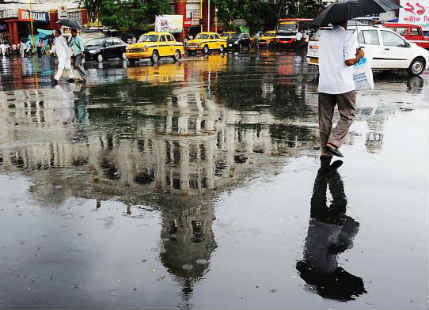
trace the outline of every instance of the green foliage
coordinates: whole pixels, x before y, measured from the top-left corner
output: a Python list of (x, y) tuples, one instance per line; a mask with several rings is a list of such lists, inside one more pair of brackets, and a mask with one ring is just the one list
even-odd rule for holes
[(307, 17), (314, 18), (320, 11), (323, 6), (323, 2), (320, 0), (302, 0), (298, 1), (294, 0), (270, 0), (266, 1), (260, 0), (212, 0), (218, 10), (218, 16), (219, 22), (223, 24), (225, 30), (236, 30), (236, 28), (233, 24), (234, 19), (245, 19), (251, 31), (254, 32), (265, 28), (269, 29), (273, 29), (279, 17)]
[(88, 11), (90, 21), (93, 21), (99, 16), (103, 24), (120, 30), (141, 29), (147, 28), (147, 24), (153, 24), (155, 19), (155, 15), (166, 14), (170, 13), (170, 6), (168, 0), (80, 0), (80, 3), (86, 7)]

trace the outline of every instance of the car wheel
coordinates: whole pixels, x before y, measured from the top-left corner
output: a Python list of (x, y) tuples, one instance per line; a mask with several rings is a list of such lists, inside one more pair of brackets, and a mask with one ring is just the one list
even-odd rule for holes
[(219, 51), (221, 52), (219, 53), (224, 53), (225, 51), (225, 47), (222, 45), (221, 44)]
[(152, 55), (151, 57), (151, 61), (153, 65), (157, 65), (159, 62), (159, 54), (157, 50), (154, 50)]
[(203, 49), (203, 53), (206, 55), (210, 54), (209, 53), (209, 49), (207, 45), (205, 45)]
[(101, 63), (103, 62), (103, 58), (102, 54), (98, 54), (97, 56), (97, 60), (100, 64)]
[(176, 50), (174, 55), (173, 58), (175, 62), (179, 61), (181, 57), (181, 53), (180, 50)]
[(408, 70), (411, 75), (419, 75), (425, 70), (426, 64), (424, 59), (420, 57), (418, 57), (412, 62)]

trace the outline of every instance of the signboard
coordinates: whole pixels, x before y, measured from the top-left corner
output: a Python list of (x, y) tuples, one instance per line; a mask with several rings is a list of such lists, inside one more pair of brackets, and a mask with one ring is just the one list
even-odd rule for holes
[(18, 9), (18, 20), (21, 21), (32, 21), (37, 22), (48, 23), (49, 21), (49, 13), (47, 12), (35, 12), (33, 11), (30, 15), (30, 11), (28, 10), (22, 9)]
[(200, 25), (200, 17), (201, 19), (200, 12), (200, 3), (186, 3), (186, 18), (187, 20), (191, 20), (191, 25)]
[(399, 23), (405, 23), (418, 25), (422, 26), (423, 29), (428, 30), (429, 28), (429, 0), (401, 0), (401, 4), (402, 8), (400, 10), (399, 19)]
[(160, 32), (181, 33), (183, 30), (183, 15), (159, 15), (161, 16), (156, 16), (155, 23), (155, 32)]

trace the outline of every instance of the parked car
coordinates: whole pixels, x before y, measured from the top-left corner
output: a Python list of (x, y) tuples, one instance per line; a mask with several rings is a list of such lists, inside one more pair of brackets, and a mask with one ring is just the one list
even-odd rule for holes
[(429, 37), (425, 36), (422, 27), (418, 25), (408, 24), (391, 23), (387, 23), (383, 25), (383, 26), (392, 30), (396, 32), (408, 40), (409, 42), (414, 43), (423, 48), (428, 49), (429, 49)]
[[(429, 66), (429, 51), (426, 50), (410, 42), (393, 31), (387, 28), (380, 26), (349, 26), (347, 31), (353, 31), (357, 37), (360, 45), (364, 50), (366, 55), (372, 59), (371, 66), (373, 70), (391, 70), (404, 69), (413, 75), (420, 75)], [(314, 65), (318, 65), (319, 45), (320, 32), (325, 30), (320, 30), (312, 36), (308, 45), (307, 56), (307, 63)]]
[(176, 62), (180, 59), (184, 53), (184, 48), (183, 43), (177, 42), (174, 37), (174, 36), (169, 33), (165, 32), (148, 32), (148, 33), (141, 35), (137, 43), (135, 44), (130, 44), (125, 55), (128, 60), (132, 63), (140, 59), (151, 59), (152, 64), (158, 64), (161, 57), (172, 57)]
[(251, 44), (250, 35), (247, 33), (238, 33), (233, 35), (228, 39), (227, 43), (228, 45), (228, 49), (235, 50), (239, 50), (244, 47), (250, 48), (250, 42)]
[(256, 41), (256, 45), (259, 47), (271, 47), (273, 46), (276, 35), (276, 32), (274, 31), (267, 31), (259, 36), (258, 40)]
[(86, 43), (84, 52), (86, 61), (95, 60), (101, 63), (104, 59), (117, 58), (121, 58), (125, 60), (125, 53), (127, 44), (119, 38), (115, 37), (101, 37), (103, 38), (98, 38), (90, 40)]
[(214, 32), (202, 32), (197, 35), (194, 40), (189, 40), (186, 45), (186, 49), (189, 55), (198, 51), (203, 52), (206, 56), (210, 51), (215, 50), (219, 50), (220, 53), (223, 53), (226, 49), (226, 40), (221, 38), (219, 34)]

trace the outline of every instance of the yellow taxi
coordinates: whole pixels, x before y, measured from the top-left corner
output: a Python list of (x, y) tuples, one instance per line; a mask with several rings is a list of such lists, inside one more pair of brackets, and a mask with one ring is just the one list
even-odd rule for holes
[(176, 41), (173, 35), (169, 33), (165, 32), (149, 32), (140, 36), (138, 42), (134, 44), (130, 44), (127, 49), (125, 55), (127, 59), (132, 63), (140, 59), (146, 59), (150, 58), (153, 64), (158, 64), (161, 57), (172, 57), (174, 61), (178, 61), (184, 54), (184, 47), (182, 43)]
[(225, 52), (226, 46), (226, 40), (221, 38), (219, 34), (214, 32), (202, 32), (197, 35), (194, 40), (189, 40), (186, 45), (186, 49), (189, 55), (198, 51), (202, 51), (206, 56), (212, 50), (218, 50), (222, 53)]
[(259, 37), (257, 42), (258, 46), (263, 47), (267, 47), (274, 42), (276, 34), (276, 32), (274, 31), (268, 31), (266, 32), (265, 32)]

